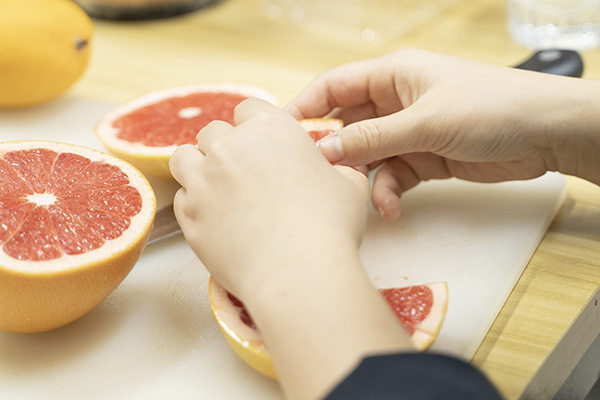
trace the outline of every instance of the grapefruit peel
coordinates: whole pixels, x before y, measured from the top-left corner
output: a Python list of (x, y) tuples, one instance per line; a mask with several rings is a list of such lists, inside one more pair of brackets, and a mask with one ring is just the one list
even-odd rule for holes
[[(152, 227), (156, 206), (155, 196), (151, 186), (143, 175), (131, 165), (110, 155), (95, 150), (73, 145), (47, 141), (19, 141), (0, 143), (0, 162), (8, 152), (38, 148), (49, 149), (59, 153), (71, 153), (85, 157), (93, 162), (106, 163), (118, 167), (129, 179), (130, 183), (141, 195), (142, 203), (139, 212), (130, 218), (130, 225), (116, 238), (107, 241), (100, 247), (80, 254), (70, 255), (64, 253), (57, 258), (38, 261), (14, 258), (4, 251), (6, 240), (0, 244), (0, 330), (23, 333), (43, 332), (63, 326), (77, 319), (92, 309), (115, 289), (128, 274), (140, 257)], [(0, 203), (4, 194), (0, 191)]]
[[(271, 359), (258, 329), (254, 329), (242, 322), (239, 316), (239, 309), (235, 307), (228, 296), (230, 294), (222, 287), (210, 276), (208, 288), (211, 310), (213, 316), (216, 320), (228, 344), (240, 358), (257, 371), (266, 376), (276, 379), (276, 373)], [(233, 325), (237, 329), (232, 329)]]

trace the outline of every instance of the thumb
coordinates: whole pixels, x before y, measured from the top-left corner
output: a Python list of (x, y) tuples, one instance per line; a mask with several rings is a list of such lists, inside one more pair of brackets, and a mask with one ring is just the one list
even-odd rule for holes
[[(332, 163), (354, 166), (365, 165), (375, 161), (402, 154), (418, 151), (427, 151), (420, 134), (423, 130), (423, 118), (416, 118), (416, 114), (408, 108), (393, 114), (378, 118), (364, 120), (351, 124), (336, 132), (320, 140), (317, 145), (326, 158)], [(420, 139), (421, 143), (416, 142)]]

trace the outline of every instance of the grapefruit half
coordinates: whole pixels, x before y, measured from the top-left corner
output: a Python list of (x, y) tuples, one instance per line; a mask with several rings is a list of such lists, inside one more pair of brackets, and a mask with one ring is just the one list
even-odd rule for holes
[(196, 137), (201, 129), (213, 120), (221, 120), (233, 124), (233, 109), (242, 101), (250, 97), (256, 97), (277, 104), (275, 96), (263, 89), (254, 86), (230, 83), (220, 83), (218, 84), (190, 85), (154, 91), (138, 97), (118, 106), (105, 115), (96, 125), (95, 134), (102, 144), (112, 153), (134, 165), (145, 174), (165, 178), (171, 178), (168, 162), (175, 149), (182, 144), (197, 144)]
[[(446, 282), (414, 286), (379, 290), (388, 302), (411, 337), (411, 341), (417, 350), (423, 351), (431, 345), (440, 331), (446, 312), (448, 300), (448, 291)], [(269, 377), (276, 379), (276, 373), (271, 359), (258, 328), (254, 324), (243, 303), (218, 284), (214, 278), (210, 277), (208, 286), (209, 297), (212, 313), (230, 346), (240, 358), (257, 371)]]
[(156, 208), (154, 192), (145, 177), (131, 165), (108, 154), (78, 146), (47, 141), (0, 142), (0, 330), (16, 332), (42, 332), (62, 326), (80, 317), (94, 307), (119, 285), (139, 258), (151, 230)]

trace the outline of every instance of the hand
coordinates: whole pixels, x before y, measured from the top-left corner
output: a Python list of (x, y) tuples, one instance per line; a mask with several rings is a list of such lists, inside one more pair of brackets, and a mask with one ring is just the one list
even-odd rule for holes
[(182, 146), (172, 156), (170, 165), (173, 175), (182, 185), (175, 198), (174, 209), (187, 241), (216, 280), (243, 301), (261, 331), (287, 399), (320, 399), (365, 356), (378, 353), (412, 350), (410, 339), (388, 305), (374, 288), (362, 267), (358, 249), (366, 221), (369, 186), (365, 175), (351, 168), (331, 165), (316, 148), (309, 136), (290, 115), (260, 100), (251, 99), (241, 103), (235, 110), (235, 128), (223, 122), (212, 122), (198, 134), (198, 147)]
[(595, 153), (585, 154), (592, 166), (597, 163), (599, 149), (598, 128), (593, 133), (589, 132), (598, 121), (596, 116), (598, 87), (582, 80), (488, 65), (416, 50), (405, 50), (379, 58), (345, 65), (323, 73), (285, 108), (298, 119), (327, 115), (342, 118), (348, 126), (340, 132), (321, 141), (318, 146), (331, 162), (352, 166), (369, 164), (373, 167), (385, 163), (374, 179), (372, 202), (385, 219), (396, 219), (400, 213), (400, 195), (421, 181), (454, 177), (479, 182), (532, 179), (552, 171), (584, 175), (576, 161), (586, 150), (579, 149), (576, 140), (589, 133), (596, 144)]
[(238, 106), (235, 111), (235, 127), (219, 121), (210, 124), (198, 134), (198, 147), (186, 146), (179, 148), (171, 158), (170, 169), (182, 186), (175, 198), (175, 212), (188, 242), (217, 280), (226, 288), (244, 299), (252, 296), (260, 285), (285, 266), (294, 264), (291, 259), (301, 258), (312, 252), (325, 252), (329, 247), (351, 252), (356, 251), (364, 230), (369, 189), (367, 179), (361, 174), (348, 167), (332, 167), (298, 123), (286, 113), (260, 100), (251, 99)]

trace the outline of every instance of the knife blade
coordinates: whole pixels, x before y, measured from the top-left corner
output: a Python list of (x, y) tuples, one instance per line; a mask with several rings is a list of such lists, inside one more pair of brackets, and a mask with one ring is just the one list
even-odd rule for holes
[(156, 212), (154, 221), (154, 225), (146, 245), (151, 245), (176, 236), (181, 234), (182, 232), (175, 216), (172, 203), (164, 207), (163, 207)]
[[(577, 77), (581, 77), (583, 72), (583, 62), (581, 56), (576, 51), (555, 49), (536, 51), (532, 56), (525, 61), (513, 67), (515, 68), (566, 76)], [(151, 245), (181, 234), (181, 229), (176, 219), (173, 208), (173, 203), (156, 211), (154, 226), (151, 232), (147, 245)]]

